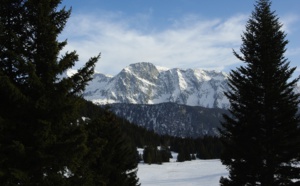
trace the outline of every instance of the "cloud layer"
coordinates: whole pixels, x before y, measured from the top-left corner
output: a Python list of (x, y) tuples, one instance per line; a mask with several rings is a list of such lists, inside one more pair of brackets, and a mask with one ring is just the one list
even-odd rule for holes
[(114, 75), (127, 65), (138, 62), (151, 62), (157, 65), (172, 68), (176, 67), (183, 68), (195, 68), (223, 70), (238, 63), (237, 59), (232, 54), (232, 49), (238, 49), (241, 43), (241, 36), (249, 15), (238, 15), (225, 19), (203, 19), (194, 15), (187, 15), (179, 20), (173, 20), (171, 24), (166, 28), (160, 29), (147, 24), (150, 18), (146, 15), (132, 18), (127, 18), (120, 13), (106, 13), (105, 16), (87, 15), (76, 15), (71, 17), (61, 38), (68, 38), (68, 45), (64, 50), (69, 51), (76, 50), (79, 55), (81, 63), (85, 62), (91, 57), (96, 55), (101, 51), (101, 58), (96, 67), (96, 70), (102, 73)]

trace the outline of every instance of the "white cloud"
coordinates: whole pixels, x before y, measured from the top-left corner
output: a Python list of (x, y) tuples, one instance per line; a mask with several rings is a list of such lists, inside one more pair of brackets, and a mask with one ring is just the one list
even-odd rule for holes
[(284, 16), (280, 19), (283, 24), (282, 30), (288, 34), (292, 34), (295, 30), (291, 29), (295, 27), (292, 26), (297, 23), (299, 20), (299, 16), (294, 14), (288, 14)]
[(300, 48), (291, 48), (293, 49), (288, 49), (286, 53), (288, 56), (293, 56), (291, 57), (296, 56), (300, 56)]
[[(83, 15), (76, 15), (71, 17), (61, 38), (68, 38), (68, 46), (64, 49), (68, 51), (76, 50), (79, 55), (81, 63), (85, 62), (91, 57), (97, 55), (100, 51), (102, 56), (95, 69), (100, 72), (114, 75), (126, 66), (132, 63), (145, 61), (154, 63), (154, 64), (171, 68), (177, 67), (184, 68), (199, 68), (223, 70), (227, 66), (233, 65), (237, 60), (232, 53), (232, 48), (239, 48), (241, 41), (240, 36), (247, 20), (248, 16), (240, 15), (226, 19), (221, 19), (205, 20), (192, 15), (187, 16), (179, 20), (173, 20), (173, 25), (166, 29), (162, 30), (155, 28), (145, 32), (145, 28), (149, 28), (147, 21), (147, 16), (139, 18), (124, 19), (121, 14), (108, 14), (105, 16)], [(141, 20), (141, 24), (137, 23)]]

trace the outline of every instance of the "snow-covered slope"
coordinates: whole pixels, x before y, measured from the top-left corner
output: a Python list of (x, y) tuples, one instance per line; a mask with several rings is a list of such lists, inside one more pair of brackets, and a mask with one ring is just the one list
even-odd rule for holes
[(169, 163), (165, 163), (162, 165), (155, 165), (139, 164), (138, 168), (138, 172), (137, 174), (140, 180), (141, 186), (171, 186), (169, 185), (176, 186), (220, 186), (219, 181), (222, 176), (227, 178), (228, 172), (225, 167), (221, 164), (220, 160), (197, 160), (193, 161), (180, 163), (175, 162)]
[(177, 186), (216, 186), (220, 185), (219, 181), (222, 176), (227, 178), (228, 174), (228, 171), (225, 166), (221, 164), (221, 161), (217, 159), (211, 160), (197, 160), (182, 162), (176, 162), (177, 153), (172, 152), (172, 158), (169, 163), (163, 163), (162, 165), (152, 164), (150, 165), (139, 162), (137, 174), (140, 180), (141, 186), (170, 186), (168, 185)]
[(170, 69), (156, 66), (150, 63), (144, 62), (133, 64), (123, 69), (120, 73), (113, 77), (100, 74), (95, 74), (94, 79), (90, 82), (85, 91), (84, 96), (87, 100), (90, 100), (97, 104), (118, 103), (149, 104), (155, 104), (169, 102), (193, 106), (200, 106), (210, 108), (227, 108), (229, 105), (228, 99), (225, 97), (223, 92), (228, 89), (227, 82), (227, 75), (222, 72), (201, 70), (199, 69), (189, 69), (185, 70), (176, 68)]

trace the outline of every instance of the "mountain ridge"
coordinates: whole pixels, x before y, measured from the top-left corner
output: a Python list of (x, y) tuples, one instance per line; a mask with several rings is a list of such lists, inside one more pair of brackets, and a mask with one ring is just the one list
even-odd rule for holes
[[(112, 112), (136, 125), (141, 126), (149, 130), (153, 130), (155, 133), (181, 137), (196, 137), (208, 135), (217, 136), (218, 132), (217, 128), (220, 127), (220, 122), (224, 113), (228, 114), (229, 102), (224, 93), (229, 90), (228, 81), (228, 75), (223, 72), (195, 69), (186, 69), (157, 67), (150, 63), (141, 62), (130, 65), (114, 76), (109, 76), (99, 73), (95, 73), (93, 79), (87, 87), (83, 95), (85, 99), (89, 100), (99, 105), (109, 105)], [(298, 85), (294, 90), (296, 93), (300, 93), (300, 88)]]
[(227, 80), (228, 74), (221, 72), (197, 69), (187, 69), (185, 70), (177, 68), (167, 69), (169, 68), (159, 67), (147, 62), (138, 63), (132, 64), (125, 68), (115, 76), (109, 76), (99, 73), (95, 73), (94, 78), (88, 85), (83, 95), (85, 99), (89, 100), (100, 105), (116, 103), (147, 104), (156, 104), (169, 102), (193, 106), (200, 106), (210, 108), (229, 108), (229, 100), (224, 96), (224, 91), (228, 90)]

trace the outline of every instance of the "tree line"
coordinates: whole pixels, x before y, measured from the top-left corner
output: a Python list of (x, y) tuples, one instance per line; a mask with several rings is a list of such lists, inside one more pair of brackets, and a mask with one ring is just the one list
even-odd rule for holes
[[(183, 138), (174, 136), (164, 135), (160, 135), (154, 132), (155, 131), (150, 131), (142, 127), (128, 121), (118, 116), (114, 116), (115, 120), (118, 124), (121, 130), (125, 134), (130, 138), (130, 142), (137, 148), (141, 148), (145, 149), (146, 153), (150, 152), (151, 156), (145, 154), (141, 158), (139, 155), (139, 159), (149, 163), (144, 159), (148, 156), (152, 163), (158, 163), (167, 162), (170, 160), (167, 158), (161, 158), (161, 156), (166, 157), (170, 155), (162, 155), (167, 154), (171, 151), (179, 153), (190, 154), (190, 155), (194, 154), (195, 157), (201, 159), (217, 159), (221, 157), (221, 153), (223, 148), (220, 137), (214, 136), (207, 136), (196, 138)], [(86, 106), (82, 108), (82, 115), (89, 117), (96, 117), (104, 112), (109, 112), (110, 108), (94, 105), (92, 102), (86, 101)], [(191, 160), (192, 157), (180, 159), (182, 161)], [(160, 149), (156, 148), (160, 146)]]

